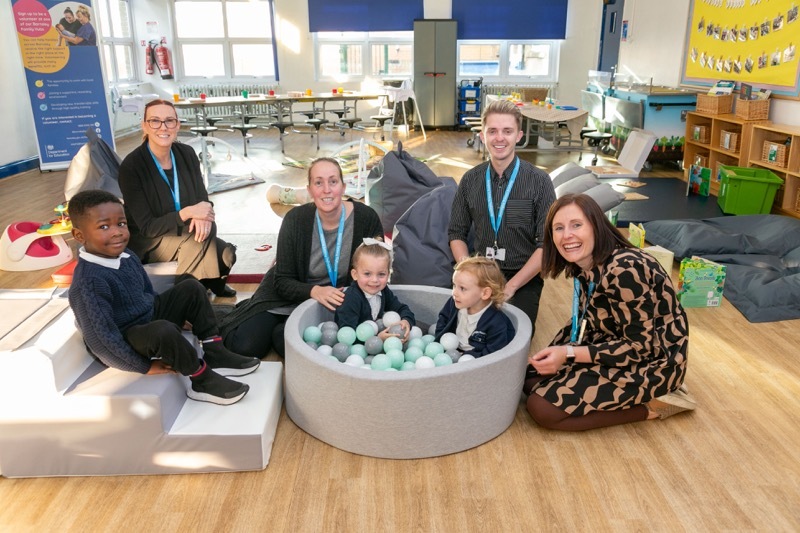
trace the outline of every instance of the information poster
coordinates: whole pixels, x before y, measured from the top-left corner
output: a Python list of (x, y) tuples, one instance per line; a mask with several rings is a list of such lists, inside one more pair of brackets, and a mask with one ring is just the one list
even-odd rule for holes
[(708, 86), (720, 79), (731, 79), (761, 88), (770, 89), (773, 95), (796, 97), (800, 94), (800, 70), (796, 48), (800, 40), (800, 25), (796, 0), (691, 0), (686, 41), (686, 55), (683, 65), (682, 84)]
[(41, 170), (66, 169), (72, 158), (87, 141), (85, 131), (90, 127), (113, 148), (113, 132), (109, 118), (104, 80), (100, 61), (96, 20), (90, 2), (60, 2), (44, 0), (12, 0), (12, 7), (35, 125)]

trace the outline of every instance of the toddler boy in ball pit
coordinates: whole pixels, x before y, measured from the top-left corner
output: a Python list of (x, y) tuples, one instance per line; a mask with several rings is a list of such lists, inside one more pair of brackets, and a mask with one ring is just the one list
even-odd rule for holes
[[(189, 398), (227, 406), (242, 399), (249, 390), (249, 386), (223, 376), (242, 376), (257, 370), (260, 360), (233, 353), (224, 347), (213, 310), (203, 286), (196, 279), (188, 279), (157, 295), (140, 261), (134, 253), (126, 248), (130, 237), (122, 202), (115, 195), (99, 190), (87, 190), (72, 196), (69, 205), (73, 236), (82, 245), (68, 296), (79, 329), (90, 352), (105, 365), (125, 371), (147, 374), (179, 373), (190, 377)], [(186, 320), (191, 323), (193, 332), (202, 340), (204, 359), (199, 359), (195, 348), (181, 333)]]
[(496, 262), (488, 258), (475, 256), (464, 259), (455, 266), (452, 296), (440, 311), (435, 331), (435, 339), (437, 343), (446, 332), (457, 334), (460, 352), (479, 357), (498, 351), (510, 343), (516, 332), (510, 320), (500, 308), (505, 300), (504, 290), (506, 281)]
[(405, 342), (408, 338), (411, 327), (415, 325), (415, 317), (409, 307), (401, 302), (387, 286), (391, 269), (391, 246), (381, 241), (367, 238), (358, 246), (353, 254), (351, 276), (354, 280), (345, 293), (343, 304), (335, 310), (334, 320), (340, 328), (347, 326), (356, 329), (362, 322), (381, 318), (388, 311), (397, 312), (401, 318), (400, 325), (404, 334), (389, 333), (389, 327), (378, 333), (382, 341), (391, 336), (398, 336)]

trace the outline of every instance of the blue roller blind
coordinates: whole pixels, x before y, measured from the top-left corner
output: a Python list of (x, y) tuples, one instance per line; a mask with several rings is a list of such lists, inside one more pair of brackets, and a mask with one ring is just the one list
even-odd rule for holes
[(423, 0), (308, 0), (309, 18), (309, 32), (330, 31), (409, 31), (413, 30), (413, 20), (424, 17)]
[(505, 0), (498, 2), (483, 0), (452, 0), (452, 16), (458, 23), (458, 39), (530, 40), (565, 39), (567, 5), (569, 0)]

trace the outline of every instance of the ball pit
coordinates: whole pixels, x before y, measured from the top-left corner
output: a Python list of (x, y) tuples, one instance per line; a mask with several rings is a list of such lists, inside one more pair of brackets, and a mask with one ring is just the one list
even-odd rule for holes
[[(470, 356), (461, 356), (466, 362), (437, 367), (408, 370), (408, 360), (401, 365), (402, 372), (388, 371), (392, 363), (379, 358), (380, 367), (388, 363), (387, 371), (361, 370), (325, 357), (306, 344), (302, 338), (305, 328), (331, 320), (332, 313), (312, 299), (297, 308), (288, 319), (285, 330), (286, 358), (286, 413), (301, 429), (332, 446), (361, 455), (399, 459), (433, 457), (461, 451), (480, 445), (505, 431), (512, 422), (518, 407), (531, 336), (531, 325), (524, 313), (512, 306), (506, 306), (505, 311), (518, 331), (510, 345), (495, 353), (469, 362)], [(450, 295), (450, 290), (427, 287), (398, 285), (391, 287), (398, 298), (413, 310), (420, 323), (435, 323), (439, 311)], [(380, 398), (380, 401), (360, 401), (365, 398)]]

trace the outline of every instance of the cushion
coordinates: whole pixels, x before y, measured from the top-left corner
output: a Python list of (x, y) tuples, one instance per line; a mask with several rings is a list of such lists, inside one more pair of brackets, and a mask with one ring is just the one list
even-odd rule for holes
[(678, 259), (695, 255), (726, 265), (727, 271), (723, 295), (751, 322), (764, 322), (800, 318), (800, 219), (775, 215), (750, 215), (696, 220), (663, 220), (644, 223), (647, 241), (672, 250)]
[(578, 165), (573, 162), (569, 162), (550, 172), (549, 174), (553, 183), (554, 188), (555, 188), (577, 177), (591, 172), (587, 169)]
[(587, 190), (584, 194), (594, 199), (604, 212), (614, 208), (615, 207), (625, 200), (625, 195), (615, 189), (610, 184), (603, 183)]
[(570, 193), (578, 194), (583, 193), (592, 188), (600, 184), (599, 180), (591, 173), (586, 173), (562, 184), (555, 188), (555, 192), (557, 198)]

